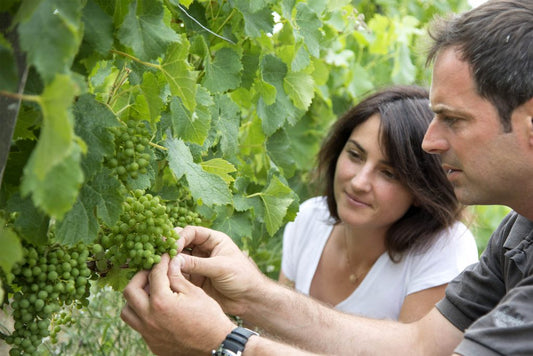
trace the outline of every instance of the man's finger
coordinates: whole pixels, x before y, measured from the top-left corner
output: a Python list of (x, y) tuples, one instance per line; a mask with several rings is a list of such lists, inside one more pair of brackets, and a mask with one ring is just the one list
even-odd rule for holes
[(170, 282), (170, 286), (172, 290), (179, 293), (183, 293), (188, 294), (190, 289), (193, 285), (184, 277), (181, 271), (182, 255), (178, 255), (170, 261), (168, 272), (168, 277)]
[(205, 258), (182, 254), (181, 253), (179, 261), (181, 263), (179, 264), (181, 272), (182, 273), (190, 274), (192, 279), (194, 276), (195, 282), (194, 284), (197, 284), (199, 276), (211, 278), (215, 278), (220, 274), (221, 270), (221, 266), (216, 262), (216, 258)]
[(149, 308), (148, 294), (144, 287), (148, 284), (148, 279), (149, 271), (140, 271), (133, 277), (123, 291), (123, 295), (127, 302), (133, 310), (139, 311), (146, 310)]
[(187, 226), (178, 233), (180, 237), (177, 242), (178, 248), (178, 252), (182, 251), (184, 247), (191, 245), (199, 248), (204, 251), (212, 251), (217, 245), (221, 243), (226, 235), (221, 232), (209, 229), (204, 227), (198, 226)]
[(150, 288), (150, 294), (153, 295), (161, 293), (168, 291), (170, 287), (169, 282), (167, 275), (169, 262), (169, 258), (168, 254), (163, 254), (159, 263), (154, 266), (149, 274)]
[(142, 322), (138, 316), (132, 308), (127, 304), (122, 308), (120, 316), (123, 321), (135, 330), (139, 332), (141, 332), (142, 328)]

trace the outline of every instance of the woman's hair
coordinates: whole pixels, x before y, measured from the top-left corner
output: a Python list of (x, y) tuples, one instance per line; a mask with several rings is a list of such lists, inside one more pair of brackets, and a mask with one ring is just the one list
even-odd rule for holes
[(511, 113), (518, 107), (533, 97), (533, 0), (501, 0), (486, 2), (475, 9), (458, 16), (447, 19), (437, 18), (428, 33), (433, 41), (428, 53), (427, 64), (431, 63), (441, 50), (453, 47), (457, 48), (460, 58), (470, 65), (473, 77), (478, 94), (491, 102), (498, 111), (503, 128), (507, 132), (511, 131)]
[(429, 107), (428, 93), (426, 89), (415, 86), (393, 86), (377, 92), (367, 97), (337, 120), (331, 128), (318, 154), (318, 181), (327, 200), (329, 211), (336, 223), (340, 222), (334, 194), (334, 180), (337, 160), (354, 129), (375, 114), (380, 116), (380, 133), (379, 142), (384, 155), (391, 164), (399, 181), (413, 194), (415, 202), (402, 217), (391, 226), (387, 233), (386, 240), (387, 251), (393, 260), (397, 260), (405, 250), (422, 250), (428, 247), (437, 236), (437, 232), (449, 226), (459, 218), (462, 209), (455, 196), (451, 185), (447, 179), (438, 155), (427, 154), (422, 148), (422, 141), (433, 114)]

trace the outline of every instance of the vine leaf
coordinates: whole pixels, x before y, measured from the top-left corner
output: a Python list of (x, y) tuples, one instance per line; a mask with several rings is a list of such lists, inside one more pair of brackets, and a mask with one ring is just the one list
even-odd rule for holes
[(74, 243), (81, 240), (85, 243), (91, 243), (96, 239), (100, 221), (109, 226), (113, 226), (118, 219), (122, 210), (122, 205), (123, 197), (120, 191), (121, 183), (115, 178), (110, 170), (104, 169), (89, 182), (83, 186), (76, 202), (73, 207), (58, 224), (56, 234), (57, 240), (63, 243)]
[(92, 0), (88, 0), (83, 12), (83, 16), (82, 17), (84, 25), (84, 39), (94, 50), (103, 55), (109, 52), (113, 44), (113, 19), (106, 13)]
[(224, 92), (228, 90), (237, 88), (241, 82), (241, 72), (243, 68), (240, 56), (237, 52), (230, 48), (224, 47), (217, 51), (214, 59), (212, 62), (209, 56), (206, 57), (206, 67), (205, 78), (203, 84), (207, 89), (214, 93)]
[(296, 22), (298, 26), (297, 33), (304, 38), (303, 40), (308, 50), (311, 55), (318, 58), (320, 54), (320, 45), (323, 36), (320, 30), (322, 23), (316, 14), (311, 10), (307, 4), (303, 3), (298, 3), (296, 7), (297, 11), (296, 16)]
[(278, 178), (274, 176), (265, 190), (260, 195), (265, 208), (265, 213), (264, 218), (267, 230), (271, 236), (280, 228), (283, 222), (283, 219), (287, 212), (288, 208), (294, 200), (292, 196), (292, 190), (284, 184)]
[(104, 277), (102, 277), (97, 280), (97, 284), (101, 287), (109, 286), (113, 288), (113, 290), (118, 291), (122, 291), (126, 287), (135, 271), (134, 269), (130, 268), (125, 268), (118, 266), (113, 266), (107, 273)]
[(73, 108), (75, 121), (75, 131), (77, 135), (82, 138), (87, 145), (88, 149), (87, 153), (84, 157), (82, 164), (85, 173), (92, 175), (100, 170), (104, 156), (111, 156), (114, 152), (114, 138), (108, 128), (118, 126), (119, 122), (111, 111), (103, 104), (99, 102), (90, 94), (84, 94), (78, 99)]
[(135, 55), (142, 60), (148, 60), (157, 58), (160, 54), (164, 52), (167, 46), (179, 39), (178, 35), (163, 21), (164, 13), (163, 6), (160, 1), (148, 0), (135, 0), (130, 3), (128, 13), (118, 31), (118, 37), (121, 43), (133, 50)]
[[(17, 235), (11, 228), (7, 227), (5, 221), (0, 217), (0, 246), (2, 246), (2, 254), (0, 254), (0, 266), (6, 274), (10, 272), (12, 267), (16, 262), (21, 260), (23, 256), (21, 243)], [(2, 302), (2, 298), (0, 298), (0, 305)]]
[(174, 138), (170, 138), (165, 141), (165, 146), (168, 150), (168, 155), (169, 167), (178, 179), (185, 176), (193, 197), (207, 205), (222, 205), (231, 203), (231, 195), (228, 186), (221, 176), (209, 173), (202, 169), (201, 165), (194, 163), (190, 150), (182, 140)]
[(33, 153), (24, 169), (24, 174), (21, 184), (21, 191), (23, 196), (32, 193), (32, 198), (35, 205), (45, 211), (49, 215), (61, 220), (66, 212), (70, 210), (75, 202), (78, 194), (79, 188), (83, 181), (84, 177), (80, 164), (81, 158), (81, 149), (76, 143), (71, 150), (69, 155), (63, 158), (61, 162), (51, 167), (47, 172), (45, 176), (41, 180), (35, 173), (36, 157)]
[(303, 72), (290, 72), (285, 76), (284, 81), (284, 88), (287, 93), (296, 107), (303, 110), (307, 110), (309, 107), (314, 96), (314, 81), (311, 75)]
[(0, 32), (0, 68), (4, 68), (0, 73), (0, 90), (3, 90), (15, 92), (17, 88), (18, 80), (17, 69), (15, 65), (15, 58), (11, 46)]
[(237, 152), (238, 144), (239, 124), (240, 126), (239, 113), (239, 107), (226, 95), (220, 95), (215, 98), (216, 109), (213, 115), (213, 122), (220, 135), (220, 144), (223, 154), (228, 157), (233, 155)]
[(81, 18), (82, 0), (43, 0), (31, 14), (31, 16), (26, 15), (25, 20), (20, 23), (18, 31), (20, 38), (21, 47), (27, 54), (28, 63), (33, 64), (42, 77), (48, 82), (53, 79), (56, 73), (68, 73), (81, 42), (83, 29)]
[(8, 211), (13, 212), (25, 212), (22, 214), (18, 214), (14, 222), (14, 227), (21, 238), (36, 245), (46, 245), (48, 238), (47, 234), (49, 228), (50, 218), (34, 205), (30, 198), (23, 198), (17, 193), (10, 197), (8, 204)]
[(269, 106), (261, 96), (258, 102), (257, 115), (262, 119), (262, 127), (266, 135), (270, 136), (284, 124), (287, 119), (291, 123), (295, 123), (297, 118), (301, 117), (303, 111), (297, 109), (292, 103), (290, 99), (285, 92), (283, 86), (283, 82), (287, 72), (287, 66), (278, 58), (272, 55), (266, 55), (261, 64), (263, 80), (272, 85), (276, 88), (276, 99), (274, 103)]
[[(272, 12), (268, 7), (258, 8), (256, 1), (242, 0), (234, 0), (234, 5), (241, 13), (244, 19), (244, 29), (246, 34), (251, 37), (254, 38), (260, 37), (262, 33), (271, 33), (274, 24)], [(260, 5), (264, 5), (264, 3)]]
[(196, 81), (197, 73), (191, 69), (193, 69), (186, 59), (189, 53), (189, 42), (183, 37), (180, 41), (169, 46), (164, 59), (161, 64), (161, 69), (169, 84), (172, 95), (180, 97), (186, 107), (190, 112), (194, 112), (196, 104)]
[(77, 91), (74, 84), (68, 76), (59, 74), (50, 85), (46, 86), (38, 101), (41, 107), (43, 116), (43, 122), (39, 140), (32, 155), (34, 158), (34, 173), (37, 179), (42, 180), (54, 166), (58, 164), (69, 155), (72, 150), (74, 135), (73, 120), (70, 110), (70, 106)]
[(200, 145), (202, 145), (209, 132), (210, 124), (210, 116), (208, 112), (204, 110), (191, 113), (185, 108), (180, 98), (173, 97), (170, 104), (170, 119), (172, 123), (175, 134), (188, 141)]
[(228, 184), (234, 181), (234, 177), (232, 177), (229, 173), (237, 172), (235, 166), (229, 162), (223, 159), (219, 158), (215, 158), (210, 160), (201, 162), (201, 166), (206, 172), (214, 174), (221, 177)]

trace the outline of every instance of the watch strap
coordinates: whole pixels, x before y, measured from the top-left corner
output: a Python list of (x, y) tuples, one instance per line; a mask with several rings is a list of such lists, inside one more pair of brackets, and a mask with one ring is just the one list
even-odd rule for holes
[(220, 346), (218, 350), (213, 350), (213, 355), (224, 355), (228, 354), (223, 351), (227, 350), (236, 355), (239, 355), (243, 352), (245, 345), (250, 337), (253, 335), (257, 335), (259, 334), (247, 328), (241, 327), (237, 327), (230, 332)]

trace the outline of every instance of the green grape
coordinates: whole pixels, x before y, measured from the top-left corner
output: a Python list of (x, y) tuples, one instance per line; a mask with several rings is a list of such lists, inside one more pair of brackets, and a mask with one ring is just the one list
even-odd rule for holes
[[(160, 197), (149, 194), (142, 190), (133, 190), (126, 198), (123, 204), (123, 210), (116, 225), (106, 228), (107, 233), (99, 238), (98, 244), (105, 250), (104, 257), (105, 265), (126, 266), (130, 269), (132, 274), (142, 269), (149, 269), (156, 263), (160, 261), (160, 256), (165, 253), (176, 254), (176, 241), (179, 237), (169, 216), (164, 202)], [(95, 248), (99, 250), (100, 246)]]
[(115, 137), (115, 155), (106, 159), (105, 162), (106, 166), (114, 171), (122, 182), (127, 183), (128, 178), (136, 179), (141, 174), (146, 174), (151, 157), (150, 151), (148, 146), (149, 142), (149, 131), (146, 127), (143, 122), (131, 119), (126, 121), (125, 125), (119, 127), (115, 127), (111, 129)]
[[(68, 306), (85, 304), (89, 295), (89, 290), (86, 278), (74, 278), (71, 272), (75, 265), (78, 272), (90, 277), (91, 273), (87, 266), (87, 259), (89, 255), (86, 245), (80, 243), (73, 246), (64, 246), (53, 243), (48, 246), (33, 246), (24, 242), (23, 247), (23, 260), (17, 263), (12, 269), (13, 277), (13, 285), (18, 286), (10, 304), (13, 311), (14, 331), (4, 339), (11, 345), (10, 355), (29, 355), (34, 354), (44, 338), (52, 335), (51, 322), (57, 312)], [(58, 331), (53, 331), (54, 336)]]

